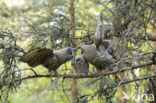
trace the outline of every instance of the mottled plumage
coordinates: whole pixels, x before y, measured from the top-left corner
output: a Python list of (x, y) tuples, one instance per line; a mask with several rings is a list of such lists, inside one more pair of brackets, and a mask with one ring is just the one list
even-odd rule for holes
[(44, 60), (50, 59), (53, 55), (53, 50), (45, 48), (36, 48), (34, 49), (33, 49), (24, 54), (20, 59), (20, 61), (27, 63), (29, 66), (34, 67), (38, 66), (39, 65), (44, 63), (46, 61)]
[(72, 48), (65, 48), (58, 50), (54, 51), (49, 49), (43, 48), (35, 48), (37, 49), (33, 49), (29, 51), (25, 54), (22, 56), (20, 60), (23, 62), (27, 63), (29, 66), (34, 67), (39, 65), (43, 65), (44, 67), (48, 68), (49, 71), (54, 71), (54, 73), (58, 73), (56, 71), (59, 66), (60, 66), (64, 63), (72, 59), (73, 55), (73, 51)]
[(111, 64), (112, 62), (113, 57), (112, 56), (108, 51), (108, 50), (110, 46), (110, 41), (103, 41), (99, 46), (99, 47), (97, 50), (96, 47), (94, 44), (90, 45), (82, 45), (81, 48), (81, 55), (83, 55), (86, 60), (97, 68), (97, 71), (105, 70), (107, 66)]
[(81, 56), (77, 56), (72, 59), (72, 61), (71, 65), (74, 66), (75, 74), (78, 75), (87, 75), (89, 71), (89, 65), (87, 61), (85, 60), (84, 56), (80, 55)]
[(54, 73), (58, 73), (56, 72), (57, 68), (58, 68), (63, 64), (68, 61), (72, 59), (73, 57), (73, 49), (71, 48), (62, 48), (64, 49), (57, 50), (53, 52), (53, 57), (50, 59), (46, 61), (48, 62), (46, 62), (42, 65), (49, 69), (49, 71), (54, 71)]

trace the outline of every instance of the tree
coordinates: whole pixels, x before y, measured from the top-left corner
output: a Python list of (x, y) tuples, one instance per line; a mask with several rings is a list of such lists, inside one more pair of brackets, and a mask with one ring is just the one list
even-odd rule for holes
[[(79, 92), (75, 94), (73, 102), (82, 103), (94, 102), (105, 103), (118, 103), (123, 96), (128, 96), (123, 103), (128, 102), (133, 102), (142, 101), (147, 102), (150, 100), (154, 102), (152, 96), (156, 94), (154, 90), (154, 79), (156, 75), (152, 72), (156, 70), (152, 65), (156, 64), (155, 46), (151, 43), (156, 41), (156, 38), (154, 34), (155, 26), (154, 27), (155, 19), (155, 13), (152, 12), (156, 10), (156, 4), (155, 0), (90, 0), (86, 1), (82, 0), (75, 0), (75, 13), (72, 13), (73, 8), (69, 12), (70, 1), (62, 0), (32, 0), (34, 1), (27, 0), (23, 1), (24, 3), (20, 5), (9, 5), (8, 0), (0, 2), (1, 7), (0, 12), (1, 23), (0, 26), (0, 76), (0, 98), (2, 102), (42, 102), (54, 102), (58, 103), (65, 102), (71, 102), (71, 79), (73, 78), (77, 80), (77, 88)], [(19, 58), (26, 52), (37, 47), (42, 47), (56, 50), (71, 46), (72, 43), (75, 43), (72, 46), (75, 50), (75, 55), (79, 55), (80, 49), (82, 45), (89, 45), (93, 44), (93, 37), (97, 27), (100, 14), (101, 12), (103, 19), (104, 40), (110, 40), (113, 42), (109, 50), (110, 53), (113, 57), (112, 63), (106, 67), (104, 72), (97, 72), (94, 66), (90, 62), (89, 75), (73, 75), (71, 72), (71, 61), (64, 64), (58, 69), (60, 76), (54, 75), (52, 77), (53, 83), (49, 80), (51, 76), (43, 66), (40, 66), (33, 68), (19, 61)], [(124, 91), (117, 91), (118, 87), (124, 85)], [(132, 97), (132, 94), (136, 94), (135, 98)], [(121, 79), (120, 74), (124, 72)], [(120, 98), (119, 93), (123, 95)], [(140, 94), (147, 94), (143, 96)], [(73, 15), (74, 19), (71, 19)]]

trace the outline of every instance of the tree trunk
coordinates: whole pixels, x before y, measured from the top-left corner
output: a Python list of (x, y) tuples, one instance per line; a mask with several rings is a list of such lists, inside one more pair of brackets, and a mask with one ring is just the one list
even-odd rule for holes
[[(74, 13), (75, 15), (74, 8), (74, 0), (70, 0), (70, 9), (69, 7), (70, 18), (71, 28), (70, 33), (73, 37), (75, 34), (75, 29), (74, 31), (75, 25), (75, 17)], [(76, 103), (78, 91), (77, 88), (77, 81), (74, 77), (72, 80), (72, 103)], [(72, 48), (76, 47), (74, 39), (72, 41), (71, 47), (72, 45)], [(74, 76), (74, 67), (72, 67), (72, 73)]]
[[(152, 17), (153, 15), (154, 22), (153, 25), (154, 23), (152, 30), (152, 36), (156, 36), (156, 11), (154, 10), (152, 14), (153, 14)], [(153, 89), (154, 98), (154, 102), (156, 99), (156, 91), (154, 90)], [(155, 51), (156, 51), (156, 42), (153, 42), (153, 46)], [(156, 83), (156, 79), (153, 78), (154, 86), (153, 88), (155, 88), (156, 84), (154, 83)], [(156, 64), (154, 67), (154, 73), (156, 76)]]
[[(124, 98), (122, 97), (124, 97), (124, 93), (126, 93), (125, 85), (121, 85), (119, 88), (119, 95), (120, 103), (126, 103), (126, 99)], [(121, 81), (124, 77), (124, 73), (123, 71), (120, 75), (120, 76)]]

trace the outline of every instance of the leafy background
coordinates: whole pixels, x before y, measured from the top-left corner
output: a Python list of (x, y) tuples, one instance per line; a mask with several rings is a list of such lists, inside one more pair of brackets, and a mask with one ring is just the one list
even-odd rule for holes
[[(18, 78), (33, 74), (33, 71), (22, 71), (18, 73), (14, 73), (13, 75), (7, 75), (15, 71), (22, 70), (30, 67), (26, 64), (18, 62), (18, 55), (22, 55), (21, 48), (22, 48), (26, 51), (36, 47), (43, 47), (50, 48), (55, 50), (66, 47), (69, 47), (72, 42), (72, 37), (70, 33), (71, 28), (70, 23), (69, 7), (70, 8), (69, 0), (0, 0), (0, 47), (4, 49), (0, 49), (0, 53), (5, 54), (0, 56), (0, 65), (1, 81), (10, 81), (11, 79)], [(105, 32), (110, 31), (114, 32), (114, 36), (108, 37), (109, 40), (111, 40), (117, 44), (114, 48), (116, 50), (115, 54), (119, 56), (119, 60), (130, 56), (135, 55), (130, 59), (125, 62), (130, 62), (130, 64), (139, 64), (148, 61), (152, 55), (144, 56), (139, 56), (134, 54), (151, 51), (154, 50), (152, 46), (150, 41), (143, 40), (141, 41), (138, 39), (140, 35), (145, 36), (151, 35), (153, 24), (152, 26), (153, 20), (150, 16), (152, 9), (155, 10), (156, 4), (153, 0), (92, 0), (75, 0), (75, 35), (79, 37), (85, 37), (82, 39), (76, 39), (76, 45), (78, 46), (86, 43), (91, 41), (95, 31), (98, 21), (99, 17), (99, 13), (103, 11), (104, 24), (104, 28)], [(34, 78), (36, 79), (31, 79), (20, 82), (16, 82), (12, 88), (8, 90), (8, 86), (1, 88), (0, 96), (3, 101), (8, 95), (8, 102), (13, 103), (35, 103), (33, 102), (42, 103), (67, 103), (71, 101), (72, 94), (71, 91), (71, 85), (72, 79), (55, 78), (55, 84), (51, 84), (50, 78)], [(91, 97), (91, 101), (88, 103), (106, 103), (110, 102), (116, 103), (120, 103), (119, 98), (119, 88), (114, 88), (111, 86), (115, 85), (117, 79), (113, 75), (102, 77), (95, 78), (79, 79), (77, 84), (78, 88), (79, 94), (78, 93), (79, 102), (86, 103), (85, 101)], [(141, 80), (143, 81), (134, 82), (126, 85), (126, 94), (131, 95), (132, 91), (135, 93), (143, 92), (145, 94), (149, 87), (148, 84), (149, 80)], [(143, 67), (146, 69), (139, 69), (125, 73), (125, 80), (137, 78), (143, 76), (154, 75), (154, 69), (153, 65), (148, 67)], [(61, 74), (65, 73), (70, 74), (71, 66), (71, 60), (61, 66), (58, 71)], [(47, 70), (43, 66), (39, 66), (33, 69), (39, 74), (48, 74)], [(90, 64), (90, 72), (95, 73), (96, 71), (94, 67)], [(98, 94), (94, 98), (94, 94), (99, 90)], [(134, 101), (126, 101), (129, 103), (136, 102)], [(114, 94), (107, 98), (110, 93)], [(125, 48), (122, 52), (121, 54), (120, 51), (123, 48)], [(14, 50), (15, 46), (19, 51)], [(5, 53), (11, 54), (10, 58), (9, 56)], [(1, 36), (6, 35), (4, 38)], [(8, 70), (4, 72), (4, 70)]]

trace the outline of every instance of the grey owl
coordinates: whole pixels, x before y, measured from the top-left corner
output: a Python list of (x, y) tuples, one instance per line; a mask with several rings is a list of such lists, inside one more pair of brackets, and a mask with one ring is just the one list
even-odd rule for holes
[(25, 54), (22, 56), (20, 60), (23, 62), (27, 63), (29, 66), (34, 67), (39, 65), (43, 65), (44, 67), (48, 68), (49, 71), (53, 71), (56, 74), (58, 74), (56, 70), (58, 70), (56, 69), (60, 67), (58, 66), (60, 66), (64, 63), (72, 59), (73, 57), (73, 49), (71, 48), (65, 48), (58, 50), (54, 51), (49, 49), (43, 48), (35, 48), (37, 49), (33, 49), (29, 51)]
[(73, 49), (71, 48), (62, 48), (64, 49), (57, 50), (53, 52), (53, 56), (48, 60), (46, 61), (48, 62), (46, 62), (42, 65), (49, 69), (49, 71), (52, 71), (56, 74), (58, 74), (56, 70), (57, 70), (57, 67), (58, 69), (61, 65), (70, 60), (72, 60), (72, 59), (74, 55), (73, 56), (74, 52), (73, 54)]
[(84, 56), (80, 55), (75, 57), (72, 59), (72, 61), (71, 65), (74, 66), (75, 74), (78, 75), (87, 75), (89, 71), (89, 65), (87, 61), (85, 60)]
[(112, 42), (108, 41), (104, 40), (106, 41), (104, 41), (100, 44), (98, 49), (97, 50), (95, 44), (89, 45), (83, 45), (79, 48), (81, 48), (81, 55), (83, 55), (86, 60), (90, 63), (95, 66), (98, 72), (102, 71), (100, 70), (105, 70), (107, 67), (108, 66), (112, 63), (112, 59), (113, 59), (112, 55), (110, 54), (108, 50), (109, 50), (110, 44)]

